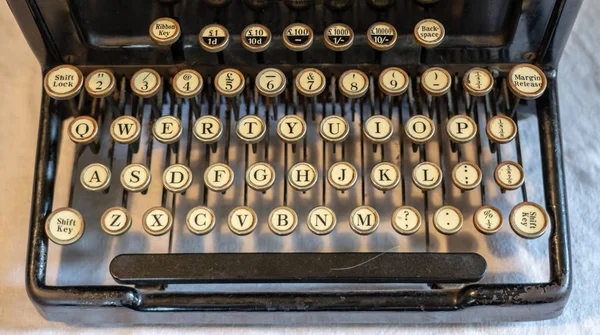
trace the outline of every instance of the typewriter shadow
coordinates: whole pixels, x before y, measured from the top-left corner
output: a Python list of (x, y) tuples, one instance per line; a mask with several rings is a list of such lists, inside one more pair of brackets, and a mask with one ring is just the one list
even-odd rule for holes
[(508, 232), (499, 232), (494, 235), (486, 239), (486, 242), (490, 253), (499, 258), (509, 258), (517, 254), (518, 249), (516, 243), (505, 243), (510, 238), (514, 236)]

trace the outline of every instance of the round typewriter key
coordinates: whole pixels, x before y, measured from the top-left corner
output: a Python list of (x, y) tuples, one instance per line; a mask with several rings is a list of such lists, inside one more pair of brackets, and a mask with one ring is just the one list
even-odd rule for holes
[(524, 182), (525, 178), (525, 173), (522, 167), (518, 163), (511, 161), (504, 161), (499, 164), (495, 169), (494, 173), (494, 177), (496, 182), (502, 189), (507, 190), (515, 190), (521, 187)]
[(193, 233), (199, 235), (203, 235), (207, 234), (211, 232), (215, 226), (216, 220), (214, 213), (210, 208), (203, 206), (199, 206), (194, 208), (189, 211), (186, 217), (186, 225), (189, 230)]
[(247, 169), (246, 176), (246, 181), (249, 187), (257, 191), (265, 191), (271, 188), (274, 184), (276, 175), (275, 171), (271, 165), (265, 162), (258, 162), (253, 164)]
[(289, 8), (296, 11), (302, 11), (307, 9), (314, 5), (314, 1), (312, 0), (284, 0), (285, 5)]
[(346, 97), (351, 98), (359, 98), (363, 96), (367, 92), (369, 85), (369, 79), (366, 74), (361, 71), (357, 70), (348, 70), (341, 75), (339, 79), (339, 89)]
[(473, 96), (485, 96), (493, 89), (494, 79), (492, 75), (488, 70), (481, 68), (473, 68), (466, 72), (463, 78), (463, 86), (466, 91)]
[(347, 190), (354, 186), (356, 182), (358, 175), (357, 171), (353, 165), (347, 162), (337, 162), (330, 167), (328, 171), (328, 181), (331, 186), (337, 190)]
[(423, 144), (427, 142), (432, 139), (435, 133), (436, 128), (434, 122), (429, 118), (423, 115), (416, 115), (407, 120), (405, 124), (405, 130), (406, 134), (410, 141), (416, 144)]
[(503, 144), (508, 143), (514, 139), (517, 133), (518, 129), (516, 123), (510, 117), (502, 115), (498, 115), (491, 118), (487, 123), (486, 128), (486, 132), (490, 140), (495, 143), (499, 144)]
[(543, 71), (536, 66), (528, 64), (521, 64), (516, 66), (510, 71), (508, 83), (509, 83), (509, 87), (515, 96), (527, 100), (531, 100), (539, 98), (545, 91), (547, 86), (547, 80)]
[(371, 47), (377, 50), (381, 51), (385, 51), (391, 49), (395, 44), (397, 40), (397, 32), (394, 26), (388, 23), (384, 22), (377, 22), (369, 27), (367, 34), (367, 41)]
[(141, 132), (141, 126), (139, 121), (134, 117), (128, 115), (124, 115), (117, 118), (111, 123), (110, 132), (111, 136), (115, 142), (123, 144), (130, 144), (136, 142), (140, 138)]
[(100, 69), (94, 71), (88, 75), (85, 81), (85, 86), (86, 90), (90, 96), (97, 98), (103, 98), (111, 95), (115, 91), (116, 87), (116, 80), (113, 72), (107, 69)]
[(503, 222), (503, 217), (501, 212), (496, 207), (486, 205), (481, 207), (474, 213), (473, 218), (473, 222), (476, 229), (483, 234), (489, 235), (493, 234), (497, 232), (501, 229)]
[(223, 131), (223, 127), (220, 119), (211, 115), (205, 115), (196, 120), (193, 130), (194, 136), (200, 141), (207, 144), (211, 144), (216, 142), (222, 137)]
[(340, 23), (334, 23), (326, 28), (324, 35), (324, 40), (326, 47), (334, 51), (342, 51), (346, 50), (352, 46), (354, 38), (354, 32), (348, 25)]
[(181, 121), (177, 118), (173, 116), (167, 115), (159, 118), (155, 121), (153, 128), (153, 134), (156, 139), (160, 142), (165, 144), (169, 144), (177, 142), (180, 138), (182, 133), (182, 128)]
[(545, 210), (538, 204), (531, 202), (523, 202), (516, 205), (511, 211), (509, 220), (512, 228), (515, 233), (524, 238), (533, 239), (542, 236), (546, 230), (549, 222), (549, 217)]
[(316, 169), (310, 164), (305, 162), (299, 162), (292, 166), (289, 171), (288, 176), (288, 181), (291, 186), (295, 189), (299, 191), (307, 191), (311, 189), (316, 183), (318, 178), (318, 173)]
[(171, 213), (166, 209), (162, 207), (157, 206), (149, 209), (144, 213), (143, 218), (143, 227), (146, 232), (151, 235), (155, 236), (159, 236), (163, 235), (168, 232), (172, 229), (173, 222), (173, 218)]
[(278, 122), (277, 125), (277, 134), (281, 140), (287, 143), (294, 143), (298, 142), (303, 139), (306, 134), (307, 128), (306, 124), (303, 118), (293, 114), (283, 116)]
[(438, 165), (430, 162), (422, 162), (415, 167), (412, 174), (413, 183), (419, 188), (424, 191), (432, 190), (436, 188), (441, 184), (443, 175), (441, 170)]
[(399, 96), (405, 93), (409, 86), (409, 78), (406, 72), (399, 68), (395, 67), (391, 67), (384, 70), (380, 73), (378, 82), (381, 90), (386, 94), (392, 96)]
[(146, 166), (139, 164), (134, 163), (126, 166), (123, 170), (121, 174), (120, 179), (122, 185), (124, 189), (130, 192), (140, 192), (145, 191), (148, 187), (151, 181), (151, 172)]
[(156, 20), (150, 25), (149, 31), (150, 37), (154, 40), (156, 44), (161, 45), (171, 45), (175, 43), (179, 38), (181, 34), (180, 24), (175, 20), (167, 17), (163, 17)]
[(240, 119), (237, 123), (236, 129), (236, 133), (241, 140), (247, 143), (252, 144), (260, 142), (264, 138), (266, 134), (266, 127), (264, 121), (259, 117), (255, 115), (246, 115)]
[(285, 90), (286, 84), (286, 78), (282, 71), (278, 69), (274, 68), (267, 68), (258, 73), (255, 82), (258, 90), (261, 95), (268, 97), (275, 97), (281, 94)]
[(426, 48), (432, 48), (437, 46), (441, 44), (445, 36), (445, 29), (443, 25), (438, 21), (433, 19), (425, 19), (419, 22), (418, 22), (414, 29), (414, 36), (417, 42), (422, 46)]
[(163, 174), (163, 184), (166, 189), (172, 192), (177, 193), (181, 193), (186, 191), (192, 183), (193, 177), (191, 170), (188, 167), (181, 164), (175, 164), (166, 168)]
[(399, 233), (405, 235), (410, 235), (416, 233), (420, 229), (422, 222), (422, 218), (418, 210), (413, 207), (409, 206), (401, 206), (394, 211), (392, 215), (392, 227)]
[(347, 121), (343, 118), (339, 116), (335, 115), (331, 115), (324, 118), (321, 122), (319, 128), (321, 137), (327, 142), (338, 143), (343, 142), (347, 137), (349, 133), (349, 126)]
[(60, 65), (49, 70), (44, 78), (44, 87), (47, 94), (52, 98), (58, 100), (67, 100), (73, 98), (79, 94), (83, 85), (83, 75), (79, 69), (71, 65)]
[(132, 223), (132, 219), (129, 213), (126, 208), (120, 207), (113, 207), (106, 210), (103, 214), (100, 221), (101, 227), (107, 234), (115, 236), (121, 235), (127, 232), (130, 228)]
[(308, 49), (313, 43), (314, 35), (312, 29), (308, 25), (301, 23), (292, 23), (285, 28), (283, 34), (283, 41), (285, 46), (290, 50), (298, 52), (304, 51)]
[(140, 97), (147, 98), (154, 96), (157, 94), (162, 84), (162, 79), (160, 75), (155, 71), (151, 69), (143, 69), (138, 71), (131, 77), (130, 82), (131, 87), (133, 92)]
[(378, 228), (380, 219), (377, 211), (373, 208), (369, 206), (359, 206), (353, 210), (350, 216), (350, 226), (352, 230), (358, 234), (363, 235), (367, 235), (372, 233)]
[(242, 73), (238, 70), (229, 68), (221, 71), (216, 75), (215, 80), (215, 86), (217, 91), (222, 95), (230, 98), (238, 96), (243, 90), (245, 86), (245, 79)]
[(463, 224), (463, 216), (461, 212), (458, 208), (451, 206), (443, 206), (435, 212), (434, 217), (434, 225), (437, 230), (442, 234), (451, 235), (457, 233), (462, 228)]
[(299, 72), (296, 76), (296, 87), (299, 92), (306, 97), (315, 97), (321, 94), (325, 90), (326, 80), (324, 74), (320, 71), (314, 68), (307, 68)]
[(309, 213), (307, 217), (307, 224), (309, 229), (314, 233), (318, 235), (325, 235), (331, 232), (335, 227), (337, 220), (335, 213), (329, 208), (324, 206), (319, 206), (312, 209)]
[(401, 174), (399, 168), (395, 165), (391, 163), (387, 162), (381, 162), (374, 166), (370, 174), (371, 183), (372, 183), (374, 187), (382, 191), (389, 191), (397, 187), (400, 181)]
[(388, 142), (392, 136), (394, 129), (393, 125), (390, 119), (385, 116), (381, 115), (373, 115), (366, 120), (363, 127), (363, 133), (367, 139), (371, 142), (375, 144), (382, 144)]
[(75, 209), (65, 207), (54, 210), (47, 218), (45, 224), (45, 228), (46, 234), (50, 240), (59, 245), (68, 245), (73, 243), (80, 239), (84, 232), (85, 224), (82, 215)]
[(245, 206), (240, 206), (235, 208), (229, 213), (228, 220), (228, 225), (231, 231), (238, 235), (246, 235), (252, 233), (256, 227), (258, 219), (256, 214), (254, 210), (249, 207)]
[(72, 141), (78, 144), (88, 144), (93, 142), (97, 139), (98, 133), (98, 126), (97, 121), (93, 118), (89, 116), (80, 116), (73, 119), (70, 123), (68, 127), (69, 130), (68, 135)]
[(295, 229), (297, 227), (298, 219), (296, 212), (292, 209), (286, 206), (282, 206), (274, 209), (270, 214), (268, 220), (268, 225), (272, 232), (278, 235), (282, 236), (291, 234)]
[(451, 75), (444, 69), (438, 67), (434, 67), (427, 70), (422, 74), (421, 80), (421, 84), (424, 91), (428, 94), (432, 96), (442, 96), (448, 93), (451, 87), (452, 79)]
[(464, 115), (456, 115), (449, 119), (446, 125), (446, 129), (448, 137), (454, 142), (459, 143), (468, 143), (476, 136), (477, 132), (477, 125), (473, 119), (468, 116)]
[(228, 46), (229, 42), (229, 33), (227, 29), (223, 26), (218, 24), (211, 24), (206, 26), (200, 31), (199, 36), (199, 41), (202, 48), (207, 51), (214, 53), (219, 52), (223, 50)]
[(106, 190), (110, 186), (111, 176), (111, 171), (105, 166), (101, 164), (97, 163), (92, 163), (83, 169), (80, 175), (80, 181), (83, 187), (91, 191), (101, 191)]
[(326, 7), (333, 11), (340, 12), (347, 10), (353, 6), (354, 0), (325, 0), (324, 3)]
[(454, 185), (458, 188), (465, 191), (471, 190), (476, 188), (481, 183), (482, 177), (482, 173), (479, 167), (473, 163), (467, 162), (462, 162), (455, 166), (452, 172), (452, 180)]
[(223, 192), (227, 190), (233, 184), (234, 180), (234, 172), (230, 167), (225, 164), (220, 163), (216, 163), (211, 165), (205, 170), (204, 177), (204, 181), (208, 189), (217, 192)]
[(172, 86), (174, 90), (177, 95), (183, 98), (191, 98), (197, 96), (201, 91), (203, 87), (203, 80), (201, 75), (197, 71), (188, 69), (178, 72), (173, 79)]
[(241, 40), (242, 44), (248, 51), (255, 52), (262, 52), (268, 48), (271, 42), (271, 31), (265, 26), (260, 24), (251, 24), (245, 27), (241, 35)]

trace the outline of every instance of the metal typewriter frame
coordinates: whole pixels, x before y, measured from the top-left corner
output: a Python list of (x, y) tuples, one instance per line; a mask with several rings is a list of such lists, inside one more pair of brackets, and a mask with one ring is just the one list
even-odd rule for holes
[[(314, 293), (306, 292), (223, 293), (151, 292), (124, 286), (46, 286), (47, 255), (49, 243), (44, 231), (44, 219), (51, 212), (62, 120), (50, 98), (44, 94), (41, 109), (27, 263), (26, 283), (28, 294), (42, 315), (47, 319), (75, 323), (153, 323), (168, 324), (218, 323), (265, 324), (290, 323), (314, 323), (323, 320), (325, 311), (328, 322), (345, 323), (416, 323), (503, 321), (520, 321), (546, 319), (560, 315), (568, 299), (572, 285), (564, 169), (563, 168), (556, 71), (557, 65), (582, 0), (557, 0), (535, 62), (547, 72), (548, 90), (536, 103), (543, 166), (545, 199), (551, 222), (550, 248), (550, 282), (529, 285), (515, 284), (493, 285), (470, 284), (461, 288), (423, 291), (379, 291)], [(45, 28), (36, 0), (7, 0), (44, 70), (63, 61), (52, 57), (53, 38)], [(466, 67), (442, 64), (451, 71)], [(85, 74), (94, 67), (80, 66)]]

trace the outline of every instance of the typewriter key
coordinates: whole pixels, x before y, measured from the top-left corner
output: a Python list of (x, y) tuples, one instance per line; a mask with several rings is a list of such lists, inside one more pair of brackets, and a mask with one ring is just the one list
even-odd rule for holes
[(258, 90), (261, 95), (268, 97), (275, 97), (281, 94), (285, 90), (286, 84), (286, 78), (283, 72), (278, 69), (274, 68), (267, 68), (258, 73), (256, 77), (255, 83)]
[(278, 122), (277, 125), (277, 134), (281, 140), (287, 143), (294, 143), (298, 142), (303, 139), (307, 131), (307, 127), (304, 119), (293, 114), (283, 116)]
[(101, 227), (107, 234), (115, 236), (121, 235), (127, 232), (130, 228), (132, 223), (132, 219), (127, 209), (120, 207), (111, 207), (104, 212), (102, 216), (100, 221)]
[(518, 129), (516, 123), (509, 117), (502, 115), (498, 115), (491, 118), (487, 123), (486, 128), (486, 132), (490, 140), (495, 143), (499, 144), (503, 144), (508, 143), (514, 139), (517, 133)]
[(493, 89), (494, 79), (492, 75), (488, 70), (481, 68), (473, 68), (466, 72), (463, 78), (463, 86), (466, 91), (473, 96), (485, 96)]
[(131, 77), (130, 82), (131, 87), (133, 92), (140, 97), (144, 98), (148, 98), (156, 95), (158, 92), (162, 83), (162, 79), (160, 75), (155, 71), (151, 69), (143, 69), (138, 71)]
[(392, 227), (399, 233), (405, 235), (411, 235), (415, 233), (419, 230), (421, 226), (422, 220), (421, 214), (414, 207), (408, 206), (401, 206), (394, 211), (392, 215)]
[(458, 208), (451, 206), (443, 206), (435, 212), (434, 217), (434, 225), (437, 230), (441, 233), (447, 235), (451, 235), (457, 233), (462, 228), (463, 224), (463, 216), (461, 212)]
[(339, 79), (339, 88), (342, 94), (349, 98), (359, 98), (365, 95), (369, 87), (369, 79), (366, 74), (361, 71), (357, 70), (348, 70), (341, 75)]
[(73, 243), (80, 239), (84, 232), (85, 224), (82, 215), (77, 210), (70, 208), (64, 207), (55, 210), (47, 217), (45, 224), (45, 232), (49, 239), (55, 243), (61, 245), (68, 245)]
[(329, 208), (325, 206), (319, 206), (312, 209), (309, 213), (307, 217), (307, 224), (309, 229), (314, 233), (318, 235), (325, 235), (331, 232), (335, 227), (337, 220), (335, 213)]
[(299, 52), (307, 50), (313, 43), (314, 35), (311, 27), (305, 24), (301, 23), (292, 23), (285, 28), (283, 34), (283, 43), (289, 50)]
[(391, 49), (395, 44), (397, 40), (397, 32), (394, 26), (388, 23), (384, 22), (377, 22), (369, 27), (367, 34), (367, 41), (371, 47), (377, 50), (381, 51), (385, 51)]
[(523, 202), (516, 205), (511, 211), (509, 220), (512, 228), (515, 233), (524, 238), (531, 239), (537, 238), (543, 235), (547, 228), (549, 220), (548, 214), (546, 212), (540, 205), (532, 202)]
[(237, 123), (236, 129), (236, 133), (241, 140), (247, 143), (252, 144), (260, 142), (264, 138), (266, 134), (266, 127), (264, 121), (259, 117), (255, 115), (246, 115), (240, 119)]
[(249, 187), (257, 191), (265, 191), (271, 188), (275, 181), (276, 176), (275, 171), (271, 165), (265, 162), (258, 162), (253, 164), (247, 169), (246, 176), (246, 181)]
[(107, 69), (100, 69), (94, 71), (88, 75), (85, 81), (85, 88), (89, 95), (96, 98), (103, 98), (109, 96), (115, 92), (116, 86), (116, 80), (113, 72)]
[(163, 17), (156, 20), (152, 23), (149, 29), (149, 33), (151, 38), (159, 45), (171, 45), (175, 43), (179, 38), (181, 34), (180, 24), (176, 20), (167, 17)]
[(343, 142), (347, 137), (349, 133), (349, 126), (347, 121), (343, 118), (339, 116), (335, 115), (331, 115), (326, 117), (321, 121), (319, 129), (321, 137), (327, 142), (338, 143)]
[(421, 84), (424, 91), (428, 94), (432, 96), (442, 96), (448, 93), (451, 87), (452, 79), (451, 75), (444, 69), (438, 67), (434, 67), (426, 70), (422, 75), (421, 80)]
[(399, 96), (405, 93), (408, 88), (409, 84), (409, 79), (407, 73), (403, 70), (399, 68), (395, 67), (391, 67), (384, 70), (380, 73), (378, 82), (381, 90), (386, 94), (392, 96)]
[(314, 4), (314, 0), (284, 0), (285, 5), (289, 8), (296, 11), (302, 11), (312, 7)]
[(215, 226), (216, 220), (214, 213), (210, 208), (203, 206), (199, 206), (194, 208), (189, 211), (186, 217), (186, 225), (189, 230), (193, 233), (197, 235), (203, 235), (207, 234), (211, 232)]
[(215, 80), (215, 87), (218, 92), (222, 95), (230, 98), (237, 97), (243, 90), (245, 86), (245, 79), (242, 73), (238, 70), (229, 68), (221, 71), (216, 75)]
[(120, 176), (120, 180), (122, 185), (124, 189), (130, 192), (140, 192), (145, 191), (148, 187), (151, 181), (151, 173), (149, 169), (145, 166), (140, 164), (135, 163), (126, 166), (123, 170)]
[(193, 130), (194, 136), (200, 141), (207, 144), (211, 144), (216, 142), (222, 137), (223, 131), (223, 127), (220, 119), (214, 116), (210, 115), (206, 115), (199, 118), (195, 123)]
[(299, 72), (296, 76), (296, 87), (298, 91), (303, 95), (307, 97), (315, 97), (321, 94), (325, 90), (326, 80), (324, 74), (320, 71), (314, 68), (307, 68)]
[(89, 144), (93, 142), (97, 139), (98, 133), (98, 126), (97, 121), (93, 118), (89, 116), (80, 116), (73, 119), (70, 123), (68, 128), (69, 130), (68, 135), (72, 141), (78, 144)]
[(248, 51), (255, 52), (262, 52), (268, 48), (271, 42), (271, 33), (269, 29), (265, 26), (261, 24), (254, 23), (249, 25), (245, 27), (241, 34), (241, 40), (242, 44)]
[(442, 172), (438, 165), (430, 162), (422, 162), (415, 167), (412, 174), (413, 183), (419, 188), (424, 191), (432, 190), (436, 188), (441, 184), (443, 177)]
[(344, 51), (348, 49), (352, 46), (354, 38), (354, 33), (352, 29), (348, 25), (341, 23), (335, 23), (325, 28), (324, 38), (325, 46), (330, 49), (334, 51)]
[(157, 119), (154, 124), (153, 129), (153, 134), (156, 139), (161, 143), (167, 144), (171, 144), (176, 142), (180, 139), (182, 132), (182, 128), (181, 121), (177, 118), (168, 114)]
[(452, 181), (455, 186), (460, 189), (466, 191), (474, 189), (480, 185), (482, 178), (482, 173), (479, 167), (473, 163), (467, 162), (462, 162), (455, 166), (452, 172)]
[(173, 89), (178, 96), (184, 98), (191, 98), (197, 96), (201, 91), (203, 87), (203, 81), (202, 77), (199, 73), (194, 70), (186, 69), (179, 72), (174, 76), (172, 84)]
[(56, 100), (67, 100), (73, 98), (79, 94), (83, 85), (83, 75), (79, 69), (71, 65), (60, 65), (49, 70), (44, 78), (44, 88), (47, 94), (52, 98)]
[(372, 233), (378, 228), (380, 219), (377, 211), (373, 208), (369, 206), (360, 206), (353, 210), (350, 216), (350, 226), (352, 230), (358, 234), (363, 235), (367, 235)]
[(400, 181), (401, 173), (398, 167), (394, 164), (387, 162), (381, 162), (376, 165), (372, 168), (370, 175), (371, 182), (374, 187), (382, 191), (388, 191), (392, 190), (397, 187)]
[(136, 142), (140, 138), (141, 132), (141, 126), (138, 120), (134, 117), (128, 115), (124, 115), (117, 118), (113, 121), (110, 128), (110, 132), (111, 136), (115, 142), (123, 144), (130, 144)]
[(536, 66), (528, 64), (521, 64), (516, 66), (510, 71), (508, 83), (511, 90), (518, 98), (529, 100), (537, 99), (543, 94), (547, 86), (547, 80), (543, 71)]
[(234, 173), (232, 169), (227, 165), (222, 163), (216, 163), (211, 165), (205, 170), (204, 177), (204, 181), (207, 188), (215, 192), (225, 192), (233, 184), (234, 180)]
[(390, 119), (382, 115), (373, 115), (366, 120), (363, 127), (363, 133), (367, 139), (371, 142), (375, 144), (382, 144), (387, 142), (391, 139), (394, 129), (393, 125)]
[(151, 235), (155, 236), (159, 236), (163, 235), (168, 232), (172, 229), (173, 222), (173, 218), (171, 213), (166, 209), (162, 207), (157, 206), (150, 209), (144, 213), (143, 218), (143, 227), (146, 232)]
[(97, 163), (92, 163), (83, 169), (80, 175), (80, 181), (83, 187), (91, 191), (102, 191), (106, 189), (110, 186), (111, 176), (111, 172), (109, 168), (104, 165)]
[(357, 171), (353, 165), (347, 162), (337, 162), (330, 167), (328, 171), (328, 181), (331, 186), (337, 190), (347, 190), (354, 186), (356, 182), (358, 175)]
[(188, 189), (191, 184), (193, 179), (193, 175), (191, 171), (188, 167), (181, 164), (175, 164), (166, 168), (163, 174), (163, 184), (166, 189), (172, 192), (176, 193), (180, 193), (184, 192)]
[(291, 234), (295, 229), (298, 222), (298, 218), (296, 212), (292, 209), (285, 206), (274, 208), (271, 212), (268, 219), (268, 225), (272, 232), (278, 235), (283, 236)]
[(438, 21), (433, 19), (425, 19), (419, 22), (418, 22), (414, 29), (414, 36), (418, 44), (426, 48), (432, 48), (437, 46), (441, 44), (445, 36), (445, 29), (443, 25)]
[(473, 218), (473, 222), (476, 229), (483, 234), (489, 235), (493, 234), (497, 232), (501, 229), (503, 222), (503, 217), (501, 212), (496, 207), (486, 205), (481, 207), (474, 213)]
[(207, 51), (214, 53), (219, 52), (223, 50), (228, 46), (229, 42), (229, 33), (227, 29), (223, 26), (218, 24), (209, 24), (202, 29), (199, 34), (199, 41), (202, 48)]
[(246, 235), (252, 233), (256, 227), (258, 219), (256, 214), (254, 210), (249, 207), (245, 206), (240, 206), (235, 208), (229, 213), (228, 220), (228, 225), (231, 231), (238, 235)]
[(524, 182), (525, 178), (525, 173), (522, 167), (518, 163), (511, 161), (504, 161), (499, 164), (495, 169), (494, 173), (494, 177), (496, 182), (502, 189), (507, 190), (515, 190), (522, 186)]
[(316, 183), (318, 178), (318, 173), (316, 169), (310, 164), (305, 162), (299, 162), (294, 165), (289, 169), (288, 176), (288, 181), (291, 186), (295, 189), (299, 191), (307, 191), (311, 189)]
[(407, 120), (405, 124), (405, 130), (406, 134), (410, 141), (416, 144), (423, 144), (427, 142), (432, 139), (435, 133), (436, 128), (434, 122), (429, 118), (423, 115), (415, 115)]
[(447, 135), (453, 142), (458, 143), (468, 143), (476, 136), (477, 132), (477, 125), (473, 119), (466, 115), (455, 115), (447, 121), (446, 127)]

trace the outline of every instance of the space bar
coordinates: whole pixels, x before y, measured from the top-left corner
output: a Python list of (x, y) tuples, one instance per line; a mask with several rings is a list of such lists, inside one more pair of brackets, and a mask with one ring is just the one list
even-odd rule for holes
[(123, 284), (146, 285), (207, 283), (271, 283), (275, 282), (298, 283), (438, 283), (467, 283), (479, 281), (487, 271), (487, 263), (483, 257), (475, 253), (204, 253), (202, 254), (124, 254), (116, 256), (110, 264), (110, 273), (116, 281)]

